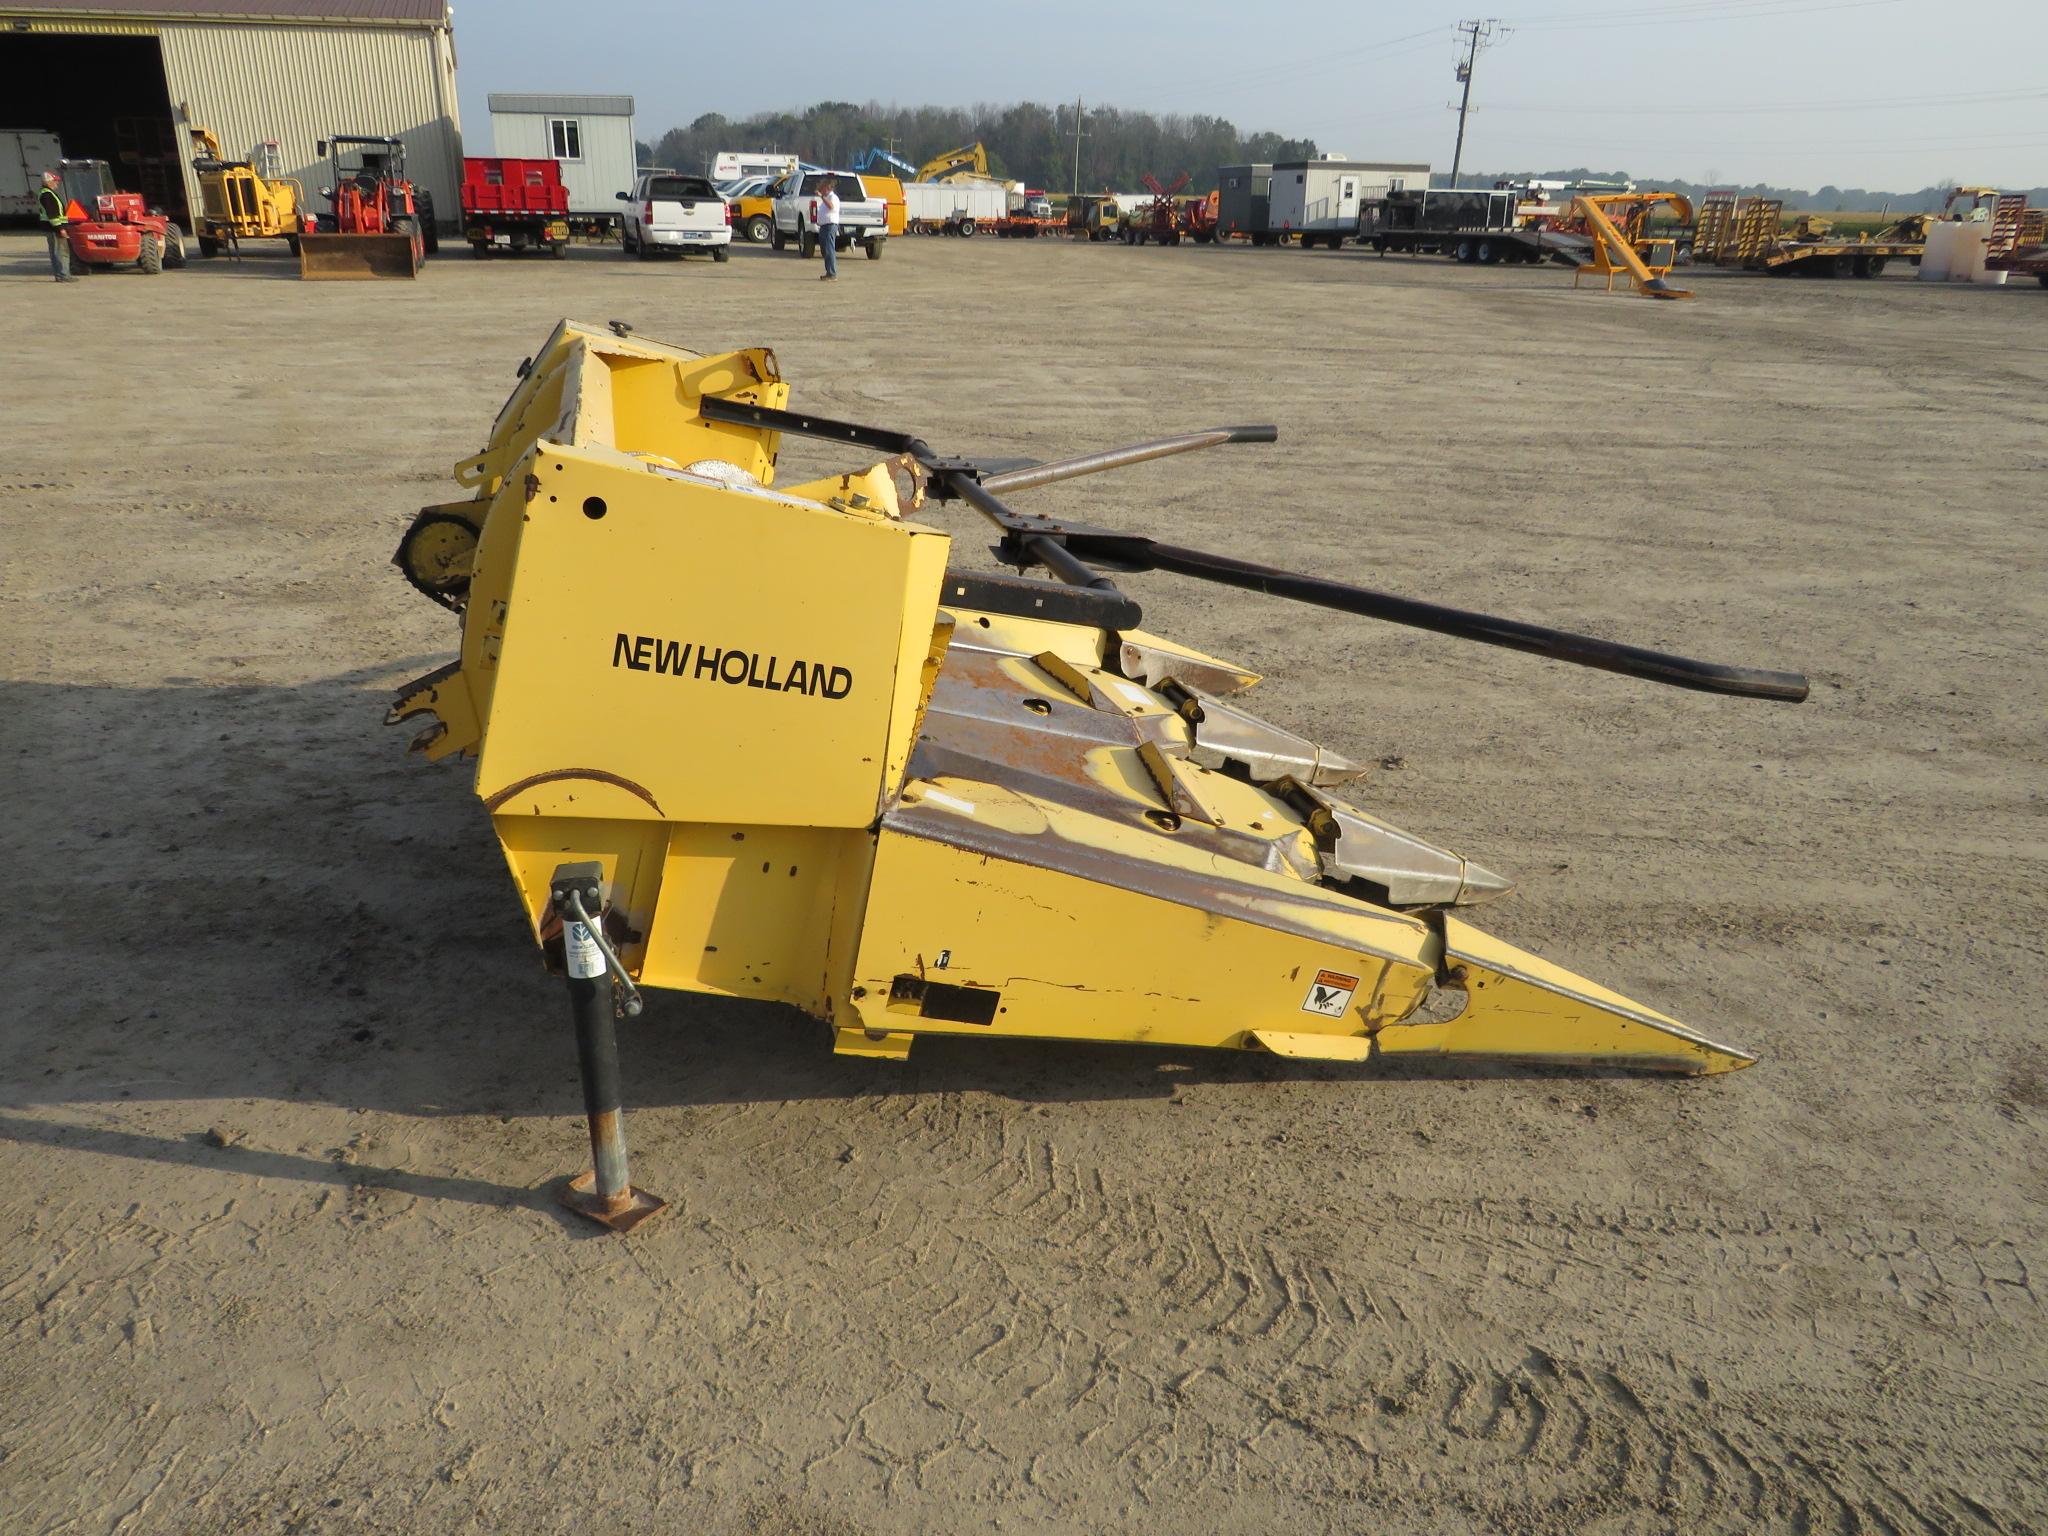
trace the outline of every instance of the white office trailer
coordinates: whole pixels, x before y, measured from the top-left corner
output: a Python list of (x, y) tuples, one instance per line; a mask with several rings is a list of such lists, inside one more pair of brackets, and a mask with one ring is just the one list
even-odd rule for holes
[(1365, 162), (1334, 154), (1303, 161), (1276, 163), (1272, 166), (1268, 220), (1269, 231), (1283, 238), (1298, 234), (1304, 247), (1322, 244), (1334, 249), (1356, 232), (1361, 201), (1384, 197), (1391, 191), (1427, 189), (1431, 172), (1427, 163)]
[(580, 95), (529, 93), (492, 93), (487, 97), (492, 125), (493, 153), (500, 157), (557, 159), (568, 196), (571, 221), (603, 220), (608, 226), (618, 224), (620, 208), (617, 194), (634, 190), (638, 171), (632, 95)]

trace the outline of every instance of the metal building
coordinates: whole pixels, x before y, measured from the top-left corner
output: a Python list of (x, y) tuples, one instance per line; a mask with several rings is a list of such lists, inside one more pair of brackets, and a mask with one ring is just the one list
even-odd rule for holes
[(315, 204), (327, 170), (315, 153), (316, 141), (335, 134), (396, 135), (405, 141), (411, 178), (432, 196), (438, 220), (447, 225), (459, 214), (461, 144), (451, 14), (444, 0), (103, 0), (0, 0), (0, 112), (7, 126), (55, 131), (68, 157), (106, 159), (117, 186), (140, 193), (186, 223), (198, 197), (189, 129), (212, 128), (228, 156), (241, 159), (259, 141), (276, 140), (287, 175), (298, 176)]
[(569, 192), (571, 214), (615, 221), (621, 211), (616, 194), (633, 190), (637, 173), (637, 149), (634, 130), (634, 99), (629, 95), (592, 95), (495, 93), (489, 95), (494, 154), (507, 157), (554, 158), (560, 163), (562, 179)]

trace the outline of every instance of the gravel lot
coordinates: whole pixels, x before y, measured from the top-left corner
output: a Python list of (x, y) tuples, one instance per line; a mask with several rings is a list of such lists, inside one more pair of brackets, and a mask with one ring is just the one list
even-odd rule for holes
[[(1321, 253), (905, 240), (826, 287), (799, 258), (742, 249), (728, 265), (436, 260), (417, 284), (301, 284), (283, 254), (55, 286), (24, 234), (0, 237), (10, 365), (0, 377), (0, 720), (15, 917), (0, 979), (0, 1524), (9, 1532), (1008, 1531), (2023, 1532), (2045, 1525), (2047, 1091), (2036, 993), (2047, 930), (2048, 292), (1695, 275), (1691, 305), (1572, 290), (1567, 272)], [(1253, 707), (1362, 761), (1368, 806), (1521, 881), (1482, 925), (1762, 1056), (1751, 1071), (1699, 1082), (1526, 1071), (1371, 1071), (1126, 1049), (931, 1041), (903, 1066), (832, 1058), (821, 1027), (791, 1012), (662, 994), (622, 1033), (636, 1174), (678, 1209), (624, 1241), (557, 1211), (553, 1187), (586, 1157), (566, 1005), (539, 968), (466, 773), (406, 758), (384, 691), (453, 652), (454, 628), (387, 564), (400, 529), (482, 439), (519, 363), (565, 314), (708, 350), (771, 344), (801, 406), (920, 431), (944, 451), (1048, 456), (1216, 422), (1275, 421), (1282, 437), (1044, 492), (1033, 506), (1643, 644), (1811, 673), (1805, 706), (1713, 699), (1153, 576), (1130, 581), (1152, 627), (1267, 672)], [(987, 564), (981, 530), (956, 519), (956, 559)]]

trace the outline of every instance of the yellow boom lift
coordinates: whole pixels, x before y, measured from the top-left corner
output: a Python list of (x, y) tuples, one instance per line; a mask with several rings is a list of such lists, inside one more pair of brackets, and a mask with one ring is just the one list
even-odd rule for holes
[[(1273, 427), (1221, 428), (1019, 469), (939, 456), (917, 436), (792, 412), (773, 354), (759, 348), (708, 356), (564, 321), (530, 360), (482, 450), (455, 468), (470, 498), (422, 510), (395, 556), (409, 580), (460, 618), (459, 658), (402, 689), (390, 713), (430, 759), (468, 757), (536, 941), (572, 993), (594, 1165), (564, 1193), (574, 1209), (623, 1230), (660, 1207), (628, 1179), (612, 1018), (647, 985), (794, 1004), (828, 1023), (838, 1052), (900, 1060), (923, 1035), (1102, 1041), (1238, 1050), (1337, 1062), (1464, 1054), (1708, 1074), (1748, 1065), (1751, 1056), (1471, 926), (1464, 910), (1509, 888), (1480, 864), (1395, 828), (1339, 791), (1360, 767), (1241, 706), (1256, 673), (1151, 632), (1106, 571), (1163, 570), (1693, 689), (1781, 700), (1804, 698), (1804, 678), (1693, 660), (1292, 573), (1127, 533), (1015, 511), (1010, 499), (1054, 482), (1213, 444), (1273, 441)], [(961, 503), (993, 522), (1005, 561), (1056, 579), (949, 568), (949, 534), (917, 516), (928, 499)], [(799, 485), (777, 483), (778, 446), (791, 433), (841, 445), (859, 467)]]

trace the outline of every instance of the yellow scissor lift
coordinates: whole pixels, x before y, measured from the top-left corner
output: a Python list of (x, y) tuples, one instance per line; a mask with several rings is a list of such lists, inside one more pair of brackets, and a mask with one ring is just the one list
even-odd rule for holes
[[(1271, 441), (1273, 428), (1219, 428), (1045, 465), (1001, 469), (938, 456), (917, 437), (792, 412), (773, 354), (760, 348), (708, 356), (564, 321), (534, 356), (481, 451), (456, 468), (470, 498), (422, 510), (395, 556), (409, 580), (459, 616), (459, 658), (402, 690), (392, 712), (430, 759), (474, 758), (475, 779), (536, 941), (569, 982), (584, 1074), (594, 1165), (564, 1196), (575, 1209), (622, 1230), (660, 1207), (628, 1181), (612, 1020), (614, 989), (632, 1013), (642, 985), (792, 1004), (826, 1021), (838, 1052), (901, 1059), (920, 1036), (1011, 1037), (1241, 1050), (1338, 1062), (1450, 1053), (1715, 1074), (1752, 1057), (1471, 926), (1463, 912), (1508, 887), (1480, 865), (1387, 824), (1350, 797), (1361, 768), (1241, 706), (1251, 671), (1150, 632), (1104, 570), (1168, 570), (1693, 688), (1779, 699), (1803, 698), (1803, 678), (1693, 661), (1014, 511), (1006, 499), (1059, 480), (1216, 443)], [(998, 526), (1005, 559), (1058, 581), (950, 568), (950, 535), (916, 516), (929, 498), (974, 508)], [(791, 432), (842, 445), (857, 467), (798, 485), (777, 482), (779, 443)]]

